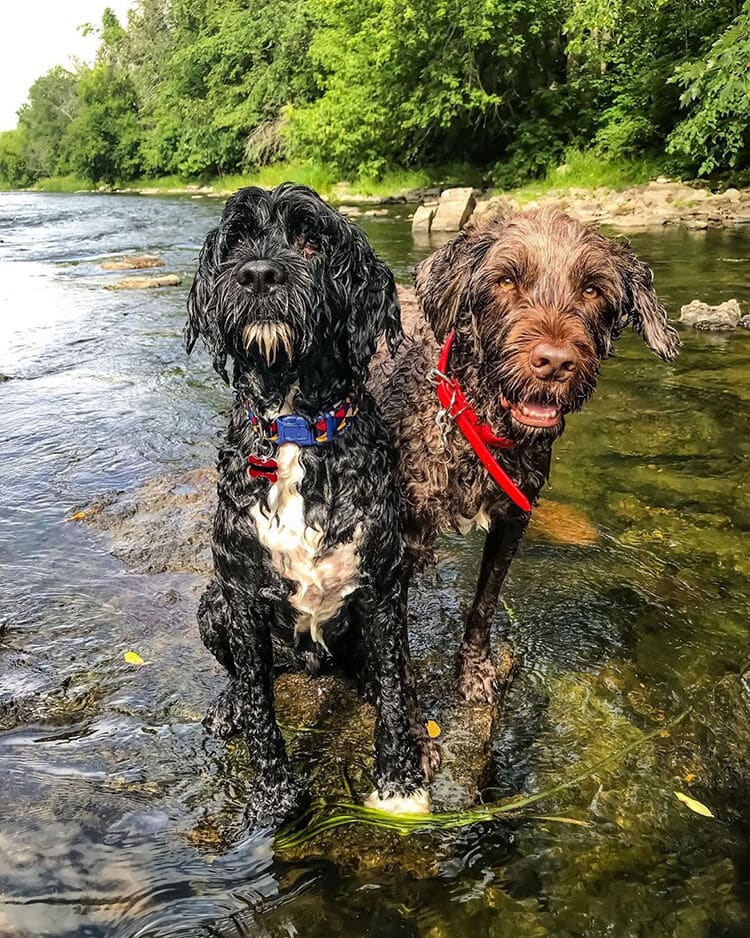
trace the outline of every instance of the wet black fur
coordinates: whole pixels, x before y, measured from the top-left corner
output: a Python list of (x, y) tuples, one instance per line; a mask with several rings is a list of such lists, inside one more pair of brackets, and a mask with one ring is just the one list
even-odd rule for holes
[[(273, 418), (295, 384), (294, 412), (313, 418), (353, 392), (359, 400), (359, 414), (330, 445), (300, 449), (304, 476), (300, 487), (308, 523), (325, 531), (325, 547), (350, 541), (357, 526), (361, 526), (360, 587), (346, 599), (339, 615), (324, 626), (324, 637), (334, 660), (361, 678), (377, 705), (375, 782), (381, 796), (410, 793), (424, 785), (420, 749), (414, 729), (417, 711), (410, 673), (401, 576), (402, 543), (394, 457), (372, 397), (364, 389), (370, 357), (383, 333), (393, 350), (401, 339), (399, 306), (392, 274), (376, 257), (362, 232), (305, 187), (284, 185), (271, 192), (256, 188), (242, 189), (228, 201), (218, 225), (207, 237), (189, 298), (185, 339), (189, 352), (200, 335), (211, 353), (217, 372), (236, 389), (224, 446), (219, 453), (219, 502), (213, 534), (214, 578), (199, 604), (201, 639), (229, 674), (229, 684), (206, 716), (206, 727), (220, 738), (242, 732), (258, 777), (245, 813), (249, 825), (273, 825), (303, 804), (303, 787), (293, 775), (274, 713), (273, 682), (275, 651), (292, 648), (297, 665), (315, 673), (328, 655), (306, 635), (295, 638), (296, 612), (288, 601), (296, 586), (277, 573), (265, 548), (258, 541), (249, 508), (265, 501), (270, 483), (247, 475), (247, 461), (253, 438), (242, 400), (262, 419)], [(247, 323), (276, 320), (291, 326), (294, 352), (269, 365), (255, 346), (245, 349), (241, 334)], [(262, 294), (241, 285), (235, 274), (245, 262), (269, 258), (283, 272), (284, 282)]]

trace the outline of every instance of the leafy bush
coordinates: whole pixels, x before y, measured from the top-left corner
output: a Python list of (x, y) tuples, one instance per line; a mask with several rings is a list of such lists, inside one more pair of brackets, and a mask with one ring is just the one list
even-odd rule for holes
[(454, 163), (483, 168), (503, 188), (534, 179), (545, 185), (566, 155), (591, 150), (609, 179), (618, 165), (627, 179), (645, 157), (672, 161), (702, 174), (750, 169), (750, 71), (750, 0), (738, 12), (735, 0), (509, 0), (140, 0), (123, 26), (109, 9), (103, 14), (97, 62), (72, 72), (58, 66), (36, 80), (19, 115), (19, 135), (0, 141), (0, 170), (6, 183), (18, 184), (73, 173), (90, 181), (126, 182), (140, 176), (276, 178), (291, 168), (324, 188), (344, 174), (374, 191), (395, 175)]
[(679, 102), (690, 112), (668, 138), (667, 151), (681, 156), (703, 176), (717, 169), (747, 167), (750, 162), (750, 2), (746, 2), (740, 15), (711, 47), (707, 55), (700, 60), (683, 64), (676, 69), (673, 80), (685, 88)]

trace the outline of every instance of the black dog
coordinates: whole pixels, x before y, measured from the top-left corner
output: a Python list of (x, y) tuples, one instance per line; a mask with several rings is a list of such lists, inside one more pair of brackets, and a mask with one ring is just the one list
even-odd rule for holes
[(207, 236), (190, 294), (185, 339), (189, 352), (200, 335), (213, 356), (214, 367), (227, 382), (228, 357), (236, 396), (219, 462), (218, 504), (213, 541), (215, 577), (200, 602), (199, 619), (202, 640), (230, 675), (227, 689), (211, 707), (205, 725), (220, 738), (242, 732), (259, 775), (245, 815), (249, 825), (273, 824), (300, 808), (303, 791), (292, 772), (274, 713), (272, 643), (294, 648), (297, 661), (313, 673), (332, 658), (359, 675), (377, 703), (375, 785), (371, 802), (393, 810), (428, 810), (423, 763), (429, 772), (431, 752), (422, 737), (410, 669), (401, 572), (402, 544), (394, 455), (372, 398), (364, 387), (377, 339), (384, 334), (393, 352), (401, 338), (399, 306), (392, 273), (378, 260), (362, 233), (308, 188), (286, 184), (271, 192), (256, 188), (242, 189), (227, 202), (218, 226)]

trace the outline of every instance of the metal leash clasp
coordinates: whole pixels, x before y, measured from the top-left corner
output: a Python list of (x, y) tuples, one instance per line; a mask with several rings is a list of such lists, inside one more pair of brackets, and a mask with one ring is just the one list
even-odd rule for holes
[(458, 412), (454, 413), (453, 410), (456, 403), (457, 389), (452, 385), (452, 391), (451, 398), (447, 405), (439, 409), (435, 418), (435, 422), (440, 431), (442, 448), (445, 449), (447, 445), (449, 435), (455, 422), (467, 408), (465, 404)]

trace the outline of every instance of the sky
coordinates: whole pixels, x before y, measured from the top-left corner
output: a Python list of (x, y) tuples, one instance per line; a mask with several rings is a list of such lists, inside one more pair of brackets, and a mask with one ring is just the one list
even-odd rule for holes
[(2, 0), (2, 28), (0, 32), (0, 130), (12, 129), (16, 124), (16, 112), (26, 99), (28, 89), (35, 79), (55, 65), (59, 64), (70, 67), (74, 56), (91, 62), (96, 51), (97, 41), (96, 36), (83, 37), (77, 27), (87, 22), (98, 25), (105, 7), (110, 6), (123, 21), (128, 8), (134, 5), (134, 0), (36, 0)]

